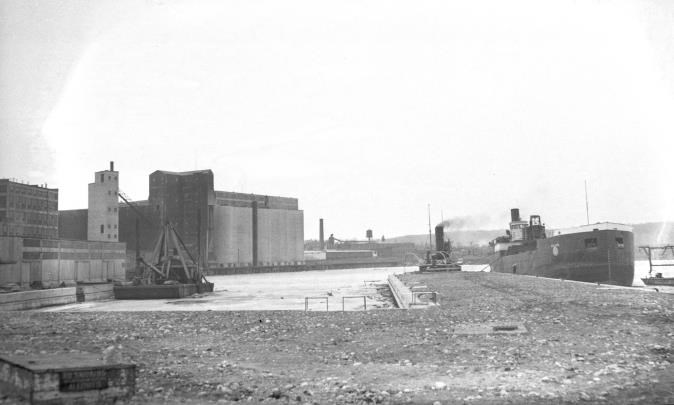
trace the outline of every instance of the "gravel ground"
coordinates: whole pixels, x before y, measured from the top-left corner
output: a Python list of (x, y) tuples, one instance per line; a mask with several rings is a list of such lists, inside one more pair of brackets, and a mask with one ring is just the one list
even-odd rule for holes
[[(233, 403), (242, 401), (273, 403), (477, 403), (647, 403), (651, 404), (674, 403), (674, 346), (674, 296), (670, 295), (495, 273), (404, 274), (401, 278), (409, 284), (419, 283), (441, 293), (441, 305), (425, 309), (332, 313), (288, 311), (196, 312), (0, 312), (0, 353), (63, 353), (80, 351), (100, 353), (113, 344), (124, 358), (138, 365), (137, 394), (130, 403)], [(484, 333), (492, 326), (521, 325), (527, 329), (501, 333)], [(16, 402), (16, 398), (2, 398), (0, 403)]]

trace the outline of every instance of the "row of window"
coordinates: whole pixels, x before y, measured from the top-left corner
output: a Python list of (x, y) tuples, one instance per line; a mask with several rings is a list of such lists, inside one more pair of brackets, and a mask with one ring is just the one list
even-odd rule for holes
[[(117, 176), (118, 175), (112, 176), (113, 175), (108, 175), (108, 181), (112, 181), (114, 176), (114, 180), (116, 181), (118, 179)], [(105, 182), (105, 173), (100, 173), (100, 181), (101, 183)]]
[[(105, 227), (102, 223), (100, 226), (100, 233), (103, 234), (105, 229)], [(107, 224), (107, 228), (110, 229), (111, 229), (111, 225), (109, 224)], [(114, 229), (117, 229), (118, 227), (118, 226), (116, 223), (114, 226)]]
[(30, 197), (26, 197), (14, 195), (4, 196), (6, 195), (0, 195), (0, 208), (6, 207), (11, 208), (35, 210), (47, 211), (48, 210), (56, 211), (58, 206), (57, 201)]
[(58, 220), (57, 216), (54, 214), (47, 214), (36, 212), (7, 211), (0, 209), (0, 220), (5, 220), (8, 222), (18, 222), (35, 225), (53, 226), (57, 226)]
[(58, 238), (58, 230), (54, 227), (25, 226), (10, 224), (5, 224), (0, 221), (0, 235), (7, 236), (32, 236), (44, 238)]
[(7, 193), (15, 195), (20, 195), (35, 196), (40, 198), (49, 199), (49, 198), (56, 199), (58, 195), (56, 191), (46, 189), (37, 187), (31, 187), (0, 185), (0, 193)]
[[(105, 225), (101, 224), (100, 227), (100, 232), (101, 234), (105, 234)], [(107, 236), (108, 239), (112, 239), (111, 234), (108, 233)], [(111, 225), (109, 224), (107, 224), (107, 228), (110, 229), (111, 229)], [(115, 224), (113, 229), (117, 229), (118, 228), (117, 224)], [(115, 232), (114, 236), (115, 240), (117, 238), (117, 234)]]
[(115, 214), (118, 210), (117, 206), (116, 208), (115, 206), (114, 208), (108, 207), (108, 212), (115, 212)]
[[(591, 248), (595, 248), (599, 245), (598, 244), (597, 238), (586, 238), (584, 241), (586, 250), (587, 249)], [(621, 249), (624, 248), (624, 241), (622, 237), (616, 237), (615, 239), (616, 247)]]

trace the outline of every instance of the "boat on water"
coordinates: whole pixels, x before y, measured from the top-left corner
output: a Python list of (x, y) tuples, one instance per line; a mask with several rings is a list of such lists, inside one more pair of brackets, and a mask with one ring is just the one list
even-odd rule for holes
[(608, 284), (632, 286), (634, 275), (634, 240), (631, 226), (617, 223), (605, 222), (585, 225), (572, 228), (547, 231), (539, 215), (531, 215), (528, 221), (521, 220), (519, 210), (515, 207), (511, 212), (511, 221), (505, 235), (490, 242), (494, 249), (494, 256), (490, 262), (491, 271)]
[[(661, 246), (640, 246), (639, 248), (645, 252), (648, 257), (649, 263), (649, 270), (648, 277), (641, 278), (645, 285), (650, 286), (663, 286), (674, 287), (674, 277), (663, 277), (662, 272), (654, 272), (654, 267), (674, 267), (674, 262), (670, 260), (663, 262), (654, 263), (653, 253), (656, 251), (660, 251), (660, 257), (664, 257), (669, 249), (674, 256), (674, 245), (663, 245)], [(656, 257), (655, 260), (659, 260)]]
[(451, 258), (451, 242), (444, 238), (444, 225), (439, 225), (435, 227), (435, 237), (436, 251), (427, 251), (427, 252), (425, 261), (419, 265), (419, 271), (423, 272), (461, 271), (461, 264)]

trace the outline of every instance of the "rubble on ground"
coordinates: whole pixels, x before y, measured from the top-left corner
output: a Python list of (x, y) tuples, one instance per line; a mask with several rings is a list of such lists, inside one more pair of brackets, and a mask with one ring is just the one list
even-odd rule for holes
[[(617, 404), (674, 402), (671, 386), (674, 382), (674, 296), (626, 289), (601, 290), (595, 285), (490, 273), (460, 273), (426, 274), (409, 273), (400, 277), (407, 283), (420, 282), (441, 294), (441, 305), (420, 311), (390, 309), (361, 312), (313, 312), (291, 311), (234, 312), (0, 312), (0, 354), (89, 352), (96, 353), (110, 352), (137, 365), (137, 393), (130, 403), (286, 403), (309, 404), (338, 403), (494, 403), (544, 403), (577, 402)], [(482, 333), (467, 335), (453, 333), (458, 326), (474, 324), (525, 325), (526, 333)], [(16, 400), (5, 397), (0, 403)]]

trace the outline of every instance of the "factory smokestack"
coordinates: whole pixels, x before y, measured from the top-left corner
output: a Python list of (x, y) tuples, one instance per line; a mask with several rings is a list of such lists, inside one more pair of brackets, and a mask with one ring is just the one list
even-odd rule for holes
[(520, 216), (519, 209), (517, 208), (512, 208), (511, 211), (511, 222), (515, 222), (520, 221)]
[(324, 225), (323, 218), (320, 218), (319, 221), (319, 236), (320, 250), (325, 250), (324, 233)]
[(114, 171), (114, 161), (110, 161), (110, 171)]
[(441, 223), (441, 225), (437, 225), (435, 228), (435, 238), (436, 250), (439, 251), (444, 251), (444, 227)]

